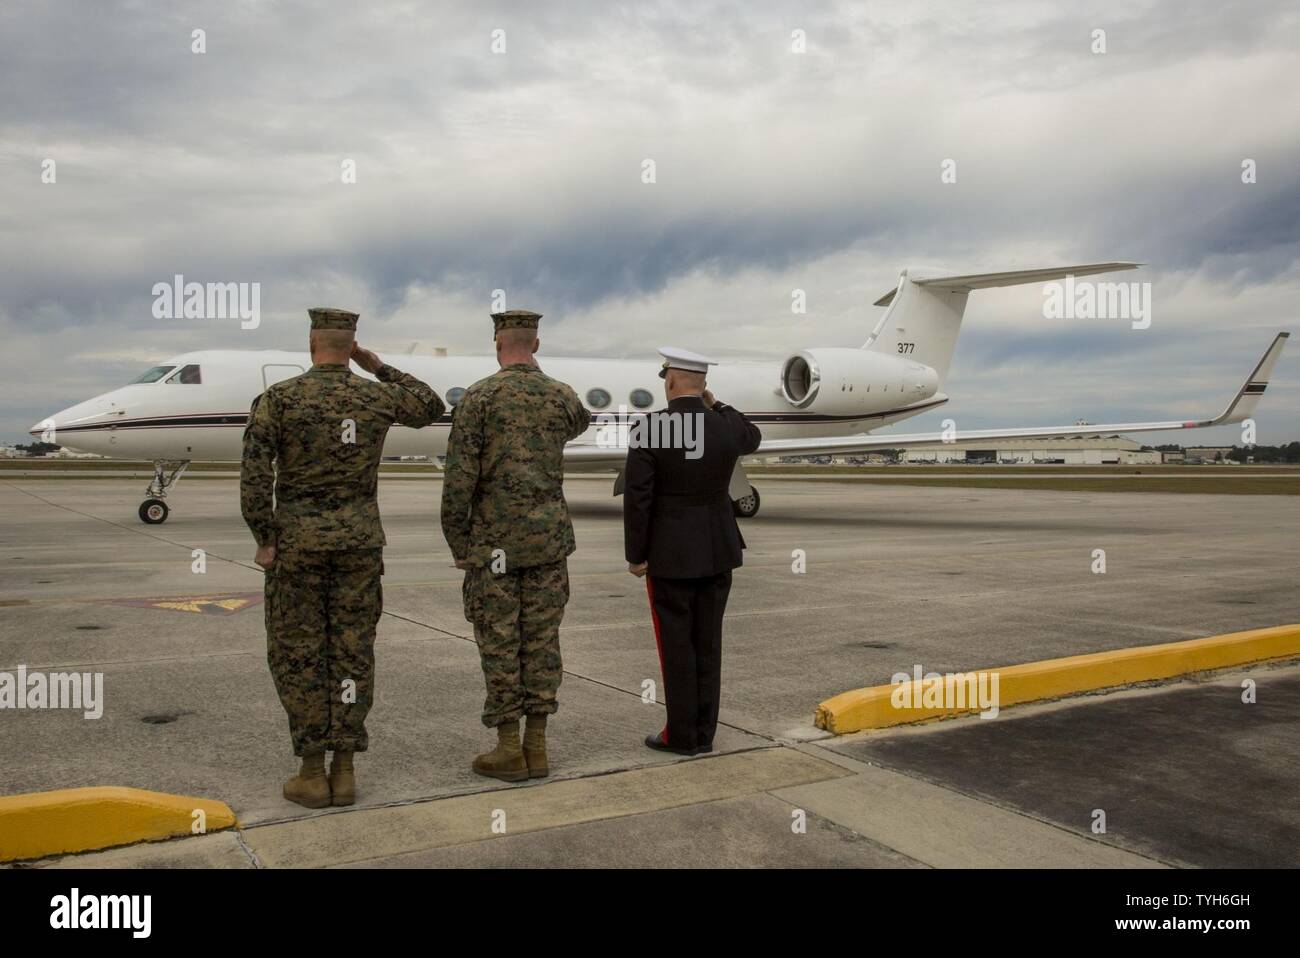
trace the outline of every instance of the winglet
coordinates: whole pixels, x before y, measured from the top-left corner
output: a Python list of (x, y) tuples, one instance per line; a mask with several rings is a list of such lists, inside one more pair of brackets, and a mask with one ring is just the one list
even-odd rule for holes
[(1260, 397), (1264, 394), (1274, 367), (1290, 334), (1286, 331), (1278, 333), (1270, 346), (1234, 398), (1220, 415), (1212, 420), (1188, 424), (1188, 426), (1213, 426), (1240, 423), (1252, 416), (1258, 404)]

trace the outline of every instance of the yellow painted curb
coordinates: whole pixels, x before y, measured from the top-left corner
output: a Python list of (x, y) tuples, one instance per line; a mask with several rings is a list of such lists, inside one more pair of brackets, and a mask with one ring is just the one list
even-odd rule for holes
[[(1034, 662), (980, 672), (998, 679), (998, 707), (1066, 696), (1267, 660), (1300, 656), (1300, 623), (1157, 645), (1143, 646)], [(924, 705), (923, 692), (927, 683), (908, 682), (862, 688), (846, 692), (820, 703), (815, 714), (815, 726), (836, 734), (919, 722), (979, 711), (978, 705)], [(895, 692), (899, 701), (915, 707), (895, 707)]]
[(192, 834), (200, 820), (206, 833), (236, 826), (234, 812), (223, 802), (122, 787), (87, 787), (0, 797), (0, 861), (25, 860)]

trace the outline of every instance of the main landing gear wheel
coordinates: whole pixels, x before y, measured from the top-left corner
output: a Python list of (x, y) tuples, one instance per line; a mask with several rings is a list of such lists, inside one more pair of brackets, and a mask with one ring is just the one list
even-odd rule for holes
[(760, 504), (760, 497), (756, 488), (752, 484), (749, 488), (749, 494), (733, 501), (733, 509), (735, 516), (743, 518), (750, 518), (757, 514)]
[(162, 524), (169, 515), (169, 507), (161, 499), (151, 498), (142, 503), (138, 513), (141, 520), (147, 524)]

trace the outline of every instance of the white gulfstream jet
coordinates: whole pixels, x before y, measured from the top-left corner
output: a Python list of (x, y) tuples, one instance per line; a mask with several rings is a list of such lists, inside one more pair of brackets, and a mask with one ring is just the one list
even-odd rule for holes
[[(905, 269), (896, 288), (875, 303), (888, 307), (861, 348), (820, 347), (803, 350), (781, 361), (723, 363), (709, 373), (714, 394), (746, 413), (764, 431), (757, 457), (850, 453), (944, 441), (960, 444), (1016, 438), (1048, 438), (1197, 428), (1241, 422), (1252, 415), (1289, 333), (1280, 331), (1244, 384), (1218, 416), (1201, 420), (994, 429), (918, 434), (867, 434), (946, 403), (945, 384), (970, 290), (1036, 283), (1135, 268), (1135, 263), (1118, 262), (994, 273), (958, 275), (935, 270)], [(163, 499), (191, 461), (239, 461), (242, 435), (251, 401), (270, 384), (305, 372), (311, 362), (305, 354), (275, 351), (204, 351), (182, 354), (152, 368), (130, 384), (67, 409), (32, 427), (32, 434), (74, 449), (120, 458), (154, 460), (155, 474), (139, 513), (145, 523), (163, 523), (169, 511)], [(593, 412), (593, 428), (565, 449), (569, 470), (617, 472), (613, 492), (620, 493), (626, 448), (619, 445), (617, 424), (662, 404), (657, 361), (542, 357), (544, 372), (572, 385)], [(466, 387), (496, 370), (493, 356), (457, 357), (388, 354), (385, 360), (425, 381), (454, 407)], [(387, 455), (445, 455), (451, 417), (420, 430), (393, 427), (383, 452)], [(759, 497), (739, 465), (730, 486), (737, 514), (750, 517), (758, 511)]]

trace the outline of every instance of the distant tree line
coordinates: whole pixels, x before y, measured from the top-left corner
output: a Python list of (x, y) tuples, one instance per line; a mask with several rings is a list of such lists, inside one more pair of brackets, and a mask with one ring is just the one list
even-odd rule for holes
[(1234, 445), (1231, 451), (1226, 454), (1226, 458), (1238, 462), (1245, 462), (1248, 457), (1252, 458), (1255, 463), (1267, 462), (1300, 463), (1300, 441), (1293, 441), (1286, 444), (1277, 446), (1257, 445), (1249, 447), (1241, 447)]
[(60, 450), (62, 447), (58, 445), (41, 441), (37, 441), (29, 444), (15, 444), (14, 448), (25, 453), (30, 456), (42, 456)]
[[(1215, 461), (1226, 459), (1243, 463), (1249, 458), (1256, 463), (1276, 462), (1281, 463), (1300, 463), (1300, 441), (1293, 441), (1279, 446), (1257, 445), (1247, 447), (1234, 445), (1227, 454), (1216, 454)], [(1176, 444), (1165, 444), (1156, 446), (1142, 446), (1145, 451), (1176, 452), (1185, 452), (1184, 447)]]

